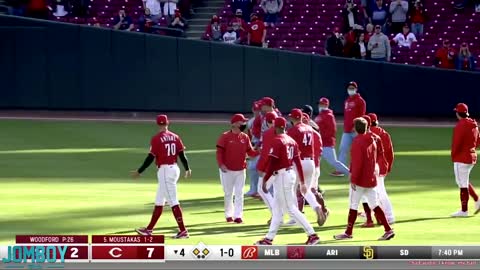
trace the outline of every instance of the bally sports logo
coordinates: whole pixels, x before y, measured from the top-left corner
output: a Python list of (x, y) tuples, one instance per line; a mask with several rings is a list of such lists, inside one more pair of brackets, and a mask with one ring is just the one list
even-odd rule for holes
[(242, 259), (247, 260), (253, 260), (258, 259), (258, 247), (256, 246), (242, 246)]

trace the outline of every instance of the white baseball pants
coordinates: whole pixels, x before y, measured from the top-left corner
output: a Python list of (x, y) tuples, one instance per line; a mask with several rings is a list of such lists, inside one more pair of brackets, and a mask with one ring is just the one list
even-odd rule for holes
[(315, 171), (312, 185), (313, 188), (317, 189), (319, 184), (319, 178), (321, 173), (320, 171), (320, 167), (315, 167)]
[(474, 166), (473, 164), (468, 164), (456, 162), (454, 162), (454, 170), (455, 178), (456, 182), (460, 189), (461, 188), (468, 188), (469, 184), (469, 181), (470, 173)]
[(155, 203), (155, 205), (160, 206), (165, 206), (165, 201), (172, 207), (179, 204), (177, 197), (177, 184), (180, 174), (180, 168), (175, 164), (173, 165), (162, 165), (159, 167), (157, 172), (158, 186)]
[(244, 199), (243, 188), (244, 190), (246, 175), (245, 170), (235, 171), (230, 171), (222, 172), (220, 169), (220, 178), (224, 193), (224, 203), (225, 217), (227, 218), (231, 217), (236, 218), (243, 218)]
[[(312, 208), (314, 211), (317, 207), (321, 207), (317, 201), (315, 196), (311, 190), (311, 188), (313, 188), (317, 189), (318, 185), (314, 186), (315, 182), (314, 180), (315, 174), (315, 164), (313, 160), (314, 159), (303, 159), (305, 160), (301, 160), (301, 162), (303, 170), (304, 177), (306, 188), (307, 186), (307, 191), (304, 195), (304, 197)], [(297, 174), (297, 178), (299, 179), (298, 175), (298, 171)]]
[[(274, 198), (270, 192), (265, 193), (262, 188), (264, 180), (263, 181), (263, 177), (259, 177), (258, 186), (258, 193), (268, 208), (271, 213), (274, 206)], [(273, 175), (269, 181), (267, 181), (267, 190), (269, 190), (270, 189), (272, 185), (274, 180), (274, 176)]]
[(376, 188), (366, 188), (358, 186), (357, 185), (355, 190), (353, 190), (351, 186), (350, 189), (350, 209), (357, 210), (358, 210), (359, 203), (362, 201), (362, 197), (365, 197), (366, 202), (368, 203), (370, 208), (373, 209), (379, 205), (378, 200)]
[(384, 212), (386, 217), (389, 222), (389, 223), (393, 223), (395, 219), (393, 211), (393, 207), (386, 190), (384, 180), (385, 182), (385, 176), (377, 176), (377, 185), (376, 189), (378, 194), (379, 203)]
[(274, 191), (274, 197), (275, 207), (273, 207), (271, 223), (266, 238), (273, 240), (277, 233), (283, 220), (284, 213), (288, 213), (305, 231), (309, 235), (316, 233), (313, 228), (307, 220), (305, 216), (300, 212), (297, 206), (297, 202), (295, 190), (296, 182), (296, 176), (294, 171), (282, 169), (277, 172), (278, 174), (268, 182), (273, 181)]

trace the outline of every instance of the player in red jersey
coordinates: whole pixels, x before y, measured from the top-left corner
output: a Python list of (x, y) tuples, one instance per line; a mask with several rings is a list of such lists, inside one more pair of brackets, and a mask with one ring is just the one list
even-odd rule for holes
[[(262, 142), (261, 147), (260, 157), (257, 164), (257, 169), (259, 173), (258, 192), (259, 194), (270, 211), (272, 212), (274, 201), (273, 195), (269, 192), (265, 192), (262, 190), (263, 182), (263, 177), (265, 173), (266, 169), (267, 161), (271, 143), (276, 136), (275, 132), (275, 128), (273, 126), (273, 122), (278, 115), (274, 112), (269, 112), (265, 114), (265, 119), (269, 128), (262, 134), (261, 141)], [(269, 190), (271, 186), (272, 182), (270, 180), (267, 190)]]
[(254, 136), (261, 137), (264, 131), (265, 132), (268, 128), (268, 126), (265, 120), (265, 117), (266, 113), (270, 112), (274, 112), (279, 116), (281, 116), (281, 112), (276, 108), (274, 99), (270, 97), (264, 97), (258, 102), (260, 102), (262, 111), (260, 115), (255, 118), (252, 129), (252, 133)]
[(292, 138), (285, 134), (285, 130), (287, 123), (283, 117), (277, 117), (274, 122), (275, 132), (277, 135), (271, 142), (269, 153), (266, 172), (264, 178), (265, 180), (262, 187), (263, 191), (267, 193), (267, 186), (269, 181), (273, 181), (275, 206), (273, 209), (273, 215), (269, 230), (265, 238), (255, 243), (258, 245), (272, 245), (273, 240), (277, 233), (283, 219), (284, 213), (289, 213), (304, 229), (308, 235), (307, 245), (316, 245), (320, 240), (314, 230), (305, 217), (296, 206), (295, 190), (296, 182), (296, 174), (293, 169), (293, 164), (295, 164), (299, 170), (299, 175), (300, 189), (304, 195), (307, 191), (307, 187), (305, 183), (299, 152), (298, 145)]
[(150, 165), (154, 160), (158, 169), (157, 176), (159, 185), (157, 191), (154, 210), (152, 214), (151, 220), (147, 227), (135, 229), (140, 235), (151, 235), (155, 226), (161, 215), (166, 201), (171, 207), (174, 216), (179, 228), (179, 232), (173, 237), (177, 239), (189, 237), (188, 232), (184, 224), (182, 211), (177, 198), (177, 184), (180, 174), (180, 170), (177, 164), (177, 158), (180, 158), (185, 170), (185, 178), (191, 177), (191, 171), (188, 160), (184, 152), (185, 148), (181, 139), (178, 135), (168, 130), (169, 122), (166, 115), (158, 115), (156, 121), (159, 128), (159, 133), (152, 137), (150, 144), (150, 151), (144, 162), (140, 168), (131, 172), (133, 178), (138, 178)]
[(351, 149), (350, 182), (351, 180), (350, 197), (350, 208), (348, 216), (348, 224), (344, 233), (334, 236), (334, 239), (339, 240), (348, 239), (352, 238), (353, 229), (357, 216), (358, 205), (364, 195), (367, 199), (368, 203), (374, 211), (377, 217), (383, 225), (385, 230), (384, 235), (378, 240), (390, 240), (395, 235), (387, 220), (383, 211), (379, 206), (377, 200), (377, 194), (375, 188), (377, 184), (376, 178), (377, 162), (377, 144), (373, 136), (368, 133), (368, 124), (366, 119), (357, 117), (354, 121), (354, 128), (357, 134), (353, 141)]
[(465, 103), (458, 103), (455, 110), (458, 121), (454, 129), (452, 140), (451, 153), (451, 158), (454, 165), (455, 180), (460, 190), (461, 209), (450, 216), (455, 217), (464, 217), (468, 216), (468, 206), (469, 194), (475, 201), (476, 214), (480, 212), (480, 201), (474, 187), (470, 182), (470, 173), (477, 161), (476, 147), (477, 149), (480, 144), (480, 138), (478, 126), (475, 120), (469, 118), (468, 107)]
[[(319, 186), (320, 168), (320, 162), (323, 150), (323, 144), (321, 136), (321, 134), (315, 130), (315, 129), (312, 125), (312, 128), (314, 128), (313, 138), (314, 142), (314, 156), (315, 170), (312, 187), (317, 187), (317, 189), (314, 193), (320, 205), (321, 200), (323, 200), (323, 195), (321, 190)], [(302, 123), (311, 125), (313, 123), (312, 122), (308, 114), (304, 113), (303, 114)], [(317, 196), (321, 194), (321, 197)], [(320, 194), (316, 194), (319, 192), (320, 192)]]
[[(307, 187), (307, 191), (304, 195), (304, 197), (315, 212), (317, 216), (317, 222), (319, 226), (323, 226), (328, 216), (328, 210), (324, 205), (324, 203), (320, 204), (317, 201), (315, 193), (317, 193), (317, 186), (314, 186), (315, 167), (314, 156), (314, 131), (312, 127), (302, 123), (303, 112), (299, 109), (296, 108), (291, 110), (289, 117), (293, 125), (287, 132), (288, 135), (295, 140), (299, 148), (301, 162), (304, 176), (305, 176), (305, 183)], [(299, 173), (300, 168), (297, 168), (297, 173)]]
[(246, 166), (246, 158), (247, 154), (252, 157), (257, 156), (258, 152), (253, 149), (249, 136), (243, 132), (246, 128), (246, 122), (249, 120), (241, 114), (235, 114), (231, 119), (231, 129), (220, 136), (217, 142), (216, 149), (217, 147), (216, 155), (217, 163), (219, 167), (220, 177), (224, 193), (224, 203), (225, 217), (227, 222), (233, 222), (239, 224), (243, 223), (243, 219), (244, 196), (243, 192), (246, 176), (245, 172)]
[(384, 156), (389, 166), (381, 168), (379, 174), (377, 178), (377, 191), (380, 203), (390, 224), (392, 224), (396, 221), (393, 213), (393, 208), (385, 187), (385, 178), (387, 174), (391, 171), (393, 165), (394, 157), (393, 143), (392, 142), (391, 137), (388, 132), (379, 126), (378, 118), (375, 113), (369, 113), (368, 115), (371, 120), (371, 132), (378, 135), (381, 139), (384, 150)]

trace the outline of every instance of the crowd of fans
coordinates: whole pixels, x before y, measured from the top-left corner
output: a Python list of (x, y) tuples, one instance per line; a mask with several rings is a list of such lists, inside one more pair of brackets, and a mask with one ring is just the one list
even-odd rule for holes
[[(343, 20), (343, 28), (336, 27), (328, 36), (325, 42), (325, 54), (329, 56), (343, 57), (379, 61), (392, 61), (392, 47), (402, 50), (409, 50), (415, 47), (419, 37), (424, 36), (424, 23), (430, 20), (424, 6), (423, 0), (392, 0), (389, 4), (381, 0), (363, 0), (359, 5), (352, 0), (347, 0), (342, 10)], [(446, 41), (443, 48), (439, 49), (435, 56), (435, 66), (443, 68), (462, 70), (475, 70), (475, 58), (468, 48), (468, 43), (462, 43), (458, 53), (454, 48), (450, 48), (450, 43)]]

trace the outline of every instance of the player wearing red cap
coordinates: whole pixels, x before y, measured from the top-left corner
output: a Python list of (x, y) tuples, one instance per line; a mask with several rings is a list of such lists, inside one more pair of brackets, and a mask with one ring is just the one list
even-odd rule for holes
[(341, 139), (340, 148), (339, 159), (343, 164), (347, 164), (347, 157), (349, 152), (350, 146), (356, 134), (353, 129), (353, 119), (360, 117), (366, 113), (366, 101), (362, 98), (358, 92), (358, 83), (351, 81), (347, 86), (347, 90), (349, 97), (345, 100), (344, 105), (344, 127), (343, 134)]
[[(376, 155), (377, 157), (375, 167), (375, 177), (378, 178), (381, 171), (386, 171), (388, 167), (388, 164), (384, 155), (384, 147), (381, 138), (370, 130), (371, 124), (371, 118), (367, 115), (363, 115), (361, 118), (365, 119), (367, 123), (367, 134), (373, 137), (376, 147)], [(372, 217), (371, 213), (371, 209), (368, 203), (368, 198), (364, 197), (362, 198), (363, 202), (364, 213), (367, 221), (360, 226), (368, 228), (375, 226)], [(380, 223), (378, 216), (377, 219)], [(377, 184), (378, 186), (378, 181)]]
[(260, 116), (256, 117), (253, 124), (252, 130), (254, 135), (260, 137), (268, 128), (268, 126), (265, 120), (265, 114), (269, 112), (274, 112), (279, 116), (281, 116), (281, 112), (276, 108), (274, 99), (270, 97), (264, 97), (259, 101), (261, 105), (261, 112)]
[[(217, 163), (219, 167), (221, 184), (222, 184), (224, 193), (224, 203), (225, 217), (227, 222), (243, 223), (243, 215), (244, 197), (243, 190), (245, 182), (246, 155), (255, 156), (259, 154), (252, 147), (250, 139), (247, 134), (243, 132), (246, 128), (246, 122), (249, 120), (241, 114), (235, 114), (231, 119), (231, 129), (220, 136), (217, 142), (216, 149), (217, 147), (216, 155)], [(235, 201), (232, 200), (235, 195)]]
[(150, 152), (140, 168), (131, 172), (133, 178), (138, 178), (150, 165), (154, 160), (158, 169), (157, 175), (159, 184), (157, 191), (154, 210), (150, 222), (146, 228), (139, 228), (135, 230), (142, 235), (151, 235), (156, 224), (162, 213), (165, 201), (170, 205), (174, 216), (179, 228), (179, 232), (173, 238), (188, 238), (189, 236), (186, 228), (183, 222), (183, 214), (177, 198), (177, 184), (180, 174), (180, 170), (177, 164), (177, 158), (180, 158), (185, 170), (185, 178), (191, 177), (191, 172), (188, 161), (184, 152), (185, 148), (181, 139), (178, 135), (168, 130), (169, 122), (166, 115), (158, 115), (156, 121), (159, 127), (159, 132), (151, 139), (150, 146)]
[[(315, 212), (317, 216), (317, 222), (319, 226), (323, 226), (328, 216), (328, 209), (324, 206), (323, 199), (321, 204), (317, 203), (316, 195), (311, 191), (317, 192), (317, 186), (313, 186), (314, 184), (315, 165), (314, 158), (314, 131), (312, 127), (302, 123), (303, 112), (299, 109), (296, 108), (291, 110), (289, 117), (293, 125), (287, 132), (290, 137), (294, 139), (298, 146), (300, 153), (300, 157), (302, 166), (303, 174), (305, 177), (305, 183), (307, 187), (307, 191), (304, 195), (304, 197)], [(300, 168), (297, 167), (297, 173), (300, 174)]]
[(275, 206), (273, 209), (273, 215), (269, 230), (265, 238), (257, 242), (258, 245), (272, 245), (272, 242), (277, 233), (283, 219), (284, 213), (289, 213), (304, 229), (308, 235), (306, 245), (314, 245), (318, 243), (320, 239), (316, 234), (313, 228), (296, 206), (296, 200), (294, 193), (296, 182), (296, 175), (293, 169), (293, 164), (297, 165), (298, 171), (299, 181), (301, 185), (301, 190), (304, 195), (307, 192), (297, 143), (292, 138), (285, 134), (285, 130), (287, 123), (283, 117), (277, 117), (274, 122), (276, 136), (271, 143), (267, 163), (267, 167), (262, 188), (264, 192), (267, 192), (267, 186), (269, 181), (273, 181)]
[[(245, 195), (249, 197), (253, 197), (258, 198), (259, 194), (258, 193), (258, 183), (259, 175), (256, 168), (259, 156), (255, 157), (250, 157), (247, 164), (248, 173), (250, 180), (250, 189)], [(259, 101), (255, 101), (252, 105), (253, 118), (249, 119), (247, 122), (247, 133), (249, 136), (253, 145), (257, 146), (262, 138), (254, 136), (252, 132), (253, 124), (255, 118), (260, 115), (261, 109), (261, 104)]]
[(319, 113), (315, 120), (315, 121), (319, 127), (323, 145), (323, 157), (329, 164), (335, 168), (335, 171), (330, 174), (332, 176), (340, 176), (349, 175), (349, 171), (348, 167), (337, 159), (335, 147), (336, 141), (336, 133), (337, 129), (336, 124), (335, 117), (332, 110), (328, 108), (330, 103), (327, 98), (323, 97), (318, 100), (318, 109)]
[(480, 213), (480, 201), (474, 187), (470, 182), (470, 173), (477, 161), (476, 149), (480, 146), (480, 138), (478, 126), (475, 120), (469, 117), (468, 106), (463, 103), (458, 103), (455, 109), (458, 120), (453, 132), (451, 152), (451, 157), (454, 167), (455, 180), (460, 189), (461, 210), (456, 212), (451, 215), (453, 217), (464, 217), (468, 216), (468, 205), (469, 195), (475, 200), (475, 214)]
[(377, 169), (377, 145), (373, 136), (368, 133), (368, 124), (366, 119), (360, 118), (354, 119), (354, 128), (357, 134), (353, 141), (351, 151), (350, 180), (351, 184), (350, 193), (350, 211), (349, 209), (347, 228), (343, 234), (335, 235), (333, 239), (340, 240), (352, 238), (353, 229), (357, 216), (358, 205), (364, 195), (367, 199), (368, 203), (373, 209), (377, 217), (385, 229), (385, 234), (378, 240), (388, 240), (394, 237), (394, 233), (387, 220), (383, 211), (379, 206), (377, 200), (377, 194), (374, 188), (377, 186), (375, 172)]
[(387, 174), (391, 171), (393, 165), (394, 159), (393, 143), (392, 142), (391, 137), (387, 131), (380, 127), (377, 115), (374, 113), (369, 113), (368, 115), (371, 120), (371, 132), (377, 135), (381, 138), (383, 149), (384, 147), (384, 156), (388, 165), (387, 167), (380, 167), (380, 171), (377, 177), (377, 191), (380, 204), (385, 213), (386, 217), (390, 224), (393, 224), (395, 221), (392, 204), (387, 193), (385, 186), (385, 178)]

